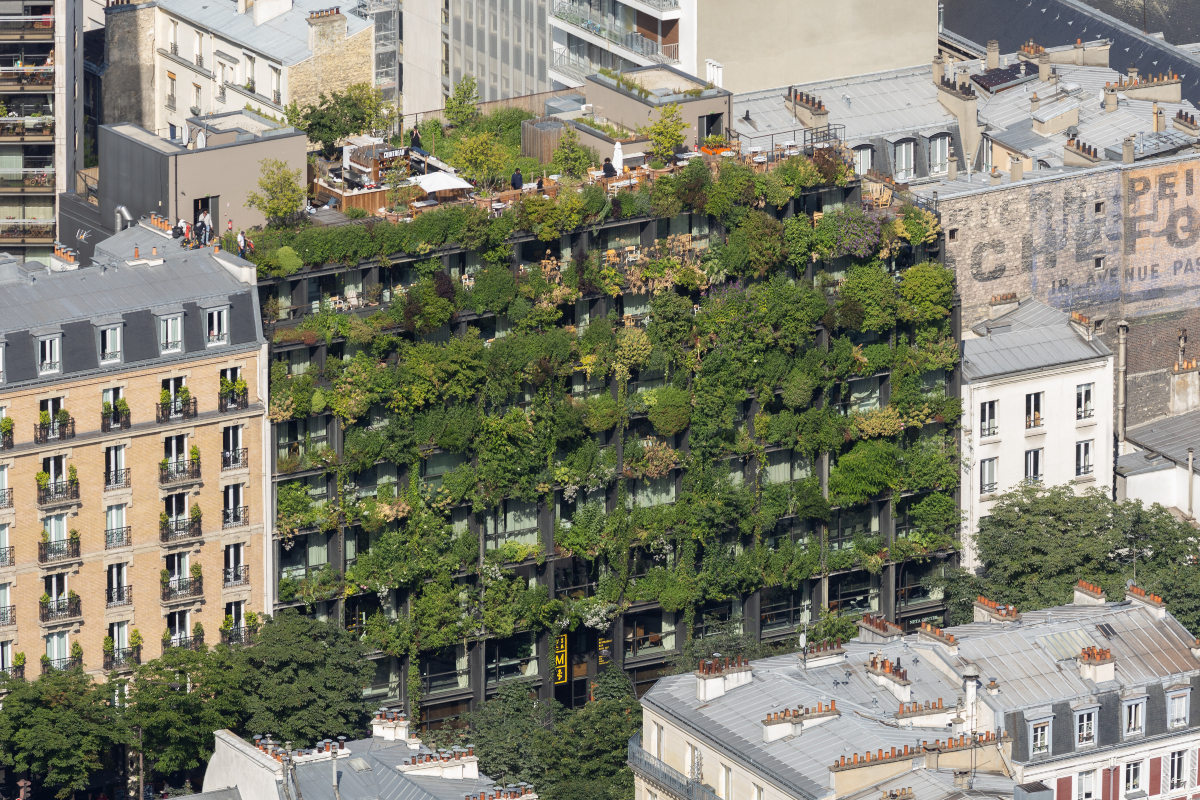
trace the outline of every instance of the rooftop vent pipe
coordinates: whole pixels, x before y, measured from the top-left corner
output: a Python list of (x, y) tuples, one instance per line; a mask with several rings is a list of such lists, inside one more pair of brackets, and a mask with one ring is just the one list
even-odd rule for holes
[(114, 233), (120, 233), (124, 228), (126, 223), (132, 223), (133, 217), (124, 205), (117, 205), (114, 211), (115, 220)]

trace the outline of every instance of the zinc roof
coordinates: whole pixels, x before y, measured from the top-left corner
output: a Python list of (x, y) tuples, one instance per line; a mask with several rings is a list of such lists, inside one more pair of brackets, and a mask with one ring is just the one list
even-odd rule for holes
[(1194, 411), (1128, 428), (1126, 434), (1127, 438), (1139, 447), (1165, 456), (1178, 464), (1187, 465), (1187, 447), (1197, 447), (1200, 442), (1200, 411)]
[[(468, 793), (478, 794), (482, 790), (495, 785), (491, 778), (456, 780), (425, 776), (406, 776), (397, 768), (403, 759), (416, 754), (406, 743), (366, 739), (345, 743), (352, 756), (336, 761), (341, 800), (461, 800)], [(327, 760), (299, 764), (295, 767), (301, 793), (306, 800), (334, 800), (331, 762)], [(364, 760), (371, 769), (359, 771), (350, 762), (357, 758)], [(419, 752), (430, 753), (430, 748), (422, 746)]]
[(1016, 310), (995, 319), (981, 323), (972, 330), (983, 338), (969, 339), (963, 342), (963, 370), (969, 380), (1046, 368), (1111, 356), (1111, 352), (1098, 338), (1088, 339), (1071, 327), (1068, 316), (1035, 300), (1024, 301)]

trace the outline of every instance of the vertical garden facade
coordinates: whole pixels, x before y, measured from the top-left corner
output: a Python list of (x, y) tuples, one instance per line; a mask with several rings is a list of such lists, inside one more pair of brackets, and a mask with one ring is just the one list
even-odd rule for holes
[(272, 341), (271, 404), (274, 443), (276, 609), (295, 605), (359, 631), (379, 652), (368, 697), (418, 713), (424, 727), (452, 726), (507, 679), (530, 678), (542, 696), (579, 706), (598, 670), (623, 667), (642, 692), (688, 649), (703, 653), (703, 637), (734, 632), (762, 642), (789, 642), (830, 613), (849, 618), (874, 610), (908, 627), (942, 619), (944, 608), (928, 580), (954, 559), (958, 532), (958, 351), (952, 275), (938, 263), (940, 236), (936, 214), (910, 205), (890, 212), (861, 212), (859, 183), (844, 165), (798, 157), (762, 174), (733, 163), (717, 171), (698, 161), (639, 190), (607, 198), (599, 187), (565, 188), (556, 199), (532, 197), (500, 216), (462, 206), (428, 213), (407, 224), (361, 221), (338, 227), (264, 232), (256, 241), (260, 296)]

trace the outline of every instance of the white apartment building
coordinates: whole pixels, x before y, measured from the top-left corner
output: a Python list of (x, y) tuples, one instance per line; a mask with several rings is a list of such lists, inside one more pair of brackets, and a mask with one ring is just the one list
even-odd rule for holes
[(963, 343), (961, 396), (963, 403), (963, 508), (966, 515), (961, 565), (969, 569), (979, 567), (974, 540), (981, 519), (988, 515), (997, 498), (1026, 480), (1052, 486), (1071, 482), (1079, 491), (1092, 486), (1111, 492), (1113, 473), (1113, 355), (1099, 339), (1088, 319), (1072, 317), (1037, 301), (997, 297), (995, 318), (976, 325)]
[(1131, 586), (1124, 601), (1113, 603), (1085, 584), (1076, 588), (1074, 604), (1021, 614), (981, 598), (973, 624), (945, 629), (926, 627), (909, 636), (880, 617), (864, 618), (853, 641), (737, 665), (717, 656), (696, 672), (662, 678), (643, 698), (643, 729), (628, 746), (637, 800), (785, 800), (1007, 798), (1025, 800), (1184, 800), (1200, 791), (1197, 771), (1200, 719), (1191, 698), (1200, 686), (1200, 644), (1155, 598)]

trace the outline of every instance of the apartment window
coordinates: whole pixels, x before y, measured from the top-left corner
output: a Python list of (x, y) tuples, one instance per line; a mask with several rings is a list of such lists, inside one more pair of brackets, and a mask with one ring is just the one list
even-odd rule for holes
[(1140, 775), (1141, 761), (1136, 762), (1130, 762), (1125, 765), (1125, 791), (1129, 792), (1140, 790)]
[(117, 504), (106, 507), (106, 549), (110, 549), (130, 545), (125, 523), (125, 504)]
[(121, 362), (121, 334), (122, 330), (120, 326), (115, 326), (101, 329), (100, 334), (100, 357), (101, 363)]
[(1030, 393), (1025, 395), (1025, 406), (1026, 428), (1030, 429), (1042, 427), (1043, 423), (1042, 410), (1043, 393), (1039, 392), (1037, 393)]
[(1032, 482), (1041, 482), (1043, 475), (1043, 448), (1039, 448), (1025, 451), (1025, 479)]
[(247, 524), (247, 509), (242, 504), (242, 484), (233, 484), (223, 487), (223, 497), (224, 501), (223, 512), (223, 527), (235, 527)]
[(663, 726), (658, 723), (654, 723), (654, 735), (655, 757), (661, 762), (663, 758)]
[(198, 66), (203, 66), (204, 38), (204, 34), (196, 30), (195, 35), (195, 50), (194, 54), (196, 62)]
[(981, 139), (981, 162), (983, 171), (990, 173), (993, 167), (992, 152), (992, 143), (989, 137), (983, 136)]
[(189, 611), (177, 611), (167, 614), (167, 628), (169, 632), (171, 644), (176, 646), (187, 640), (190, 636), (190, 632), (188, 624), (189, 620)]
[(228, 325), (228, 308), (208, 310), (207, 315), (208, 334), (207, 339), (208, 346), (227, 344), (229, 340)]
[(118, 445), (105, 447), (105, 489), (127, 488), (129, 482), (124, 461), (124, 445)]
[(1102, 200), (1094, 203), (1094, 210), (1096, 215), (1103, 215), (1105, 208), (1105, 204)]
[(855, 172), (859, 175), (865, 175), (871, 171), (873, 167), (873, 147), (859, 147), (854, 151), (855, 165)]
[(193, 101), (192, 105), (197, 108), (201, 108), (201, 88), (199, 85), (193, 84)]
[(0, 642), (0, 670), (7, 672), (13, 665), (12, 661), (13, 653), (12, 649), (13, 641), (8, 641)]
[(756, 784), (752, 784), (753, 790), (753, 800), (764, 800), (764, 788)]
[(1031, 751), (1034, 755), (1050, 753), (1049, 742), (1049, 722), (1037, 724), (1032, 726), (1031, 747)]
[(700, 751), (693, 743), (687, 743), (685, 766), (686, 773), (688, 777), (694, 780), (702, 780), (703, 774)]
[(240, 543), (226, 546), (224, 554), (224, 586), (235, 586), (244, 584), (248, 582), (248, 576), (246, 572), (244, 561), (244, 545)]
[(1190, 697), (1188, 691), (1168, 696), (1168, 722), (1171, 728), (1181, 728), (1187, 725), (1189, 714), (1189, 701)]
[(981, 402), (980, 413), (980, 437), (987, 437), (997, 435), (997, 421), (996, 414), (998, 401), (994, 401)]
[(956, 242), (958, 234), (958, 229), (950, 229), (948, 232), (948, 240), (951, 242)]
[(255, 80), (255, 73), (256, 61), (254, 57), (246, 53), (246, 87), (252, 91), (254, 90)]
[(1077, 800), (1095, 800), (1094, 787), (1095, 771), (1086, 771), (1078, 773), (1077, 780)]
[(1185, 787), (1187, 782), (1186, 774), (1186, 751), (1182, 750), (1170, 753), (1169, 781), (1169, 790), (1176, 790)]
[(996, 478), (998, 458), (993, 458), (980, 460), (980, 491), (981, 495), (985, 495), (993, 493), (997, 490), (997, 482)]
[(1077, 385), (1076, 398), (1076, 403), (1077, 419), (1086, 419), (1091, 418), (1094, 414), (1093, 397), (1094, 383)]
[(1103, 270), (1105, 266), (1105, 258), (1102, 256), (1098, 256), (1094, 258), (1094, 268), (1097, 270)]
[(948, 165), (950, 141), (950, 136), (939, 136), (934, 138), (930, 142), (930, 172), (934, 174), (948, 173)]
[(46, 637), (46, 654), (52, 664), (63, 665), (69, 658), (69, 648), (66, 632), (49, 633)]
[(1076, 442), (1075, 453), (1075, 473), (1077, 477), (1082, 476), (1090, 475), (1093, 469), (1092, 458), (1093, 440)]
[(43, 375), (57, 373), (61, 371), (61, 335), (39, 339), (39, 374)]
[(1087, 711), (1076, 714), (1077, 744), (1082, 745), (1089, 745), (1095, 743), (1095, 711)]
[(1139, 735), (1143, 733), (1144, 706), (1144, 701), (1138, 701), (1125, 704), (1124, 709), (1124, 731), (1126, 737)]
[(107, 606), (111, 607), (123, 605), (130, 603), (131, 599), (127, 586), (127, 565), (123, 563), (108, 564), (107, 573)]
[(160, 317), (159, 326), (160, 352), (164, 354), (182, 351), (182, 315)]
[(913, 163), (914, 143), (910, 140), (896, 143), (894, 149), (894, 169), (895, 179), (900, 182), (906, 182), (914, 176)]
[(732, 789), (732, 769), (726, 765), (722, 764), (720, 768), (721, 774), (719, 784), (719, 796), (724, 800), (732, 800), (733, 796)]
[(177, 95), (176, 76), (172, 73), (167, 73), (168, 103), (174, 104)]

